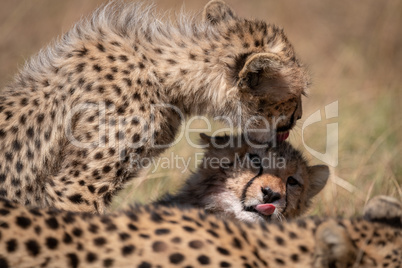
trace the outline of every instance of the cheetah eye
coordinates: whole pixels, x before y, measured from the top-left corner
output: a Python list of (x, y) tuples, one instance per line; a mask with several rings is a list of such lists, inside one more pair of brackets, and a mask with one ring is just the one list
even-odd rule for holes
[(259, 73), (255, 73), (253, 72), (248, 75), (248, 83), (249, 87), (253, 88), (257, 86), (259, 83), (259, 75), (260, 77)]
[(299, 183), (293, 176), (289, 176), (291, 177), (288, 177), (287, 182), (287, 184), (291, 186), (295, 186), (299, 185)]
[(259, 168), (261, 165), (261, 161), (260, 157), (256, 154), (248, 154), (248, 158), (249, 158), (251, 163), (251, 167), (255, 168)]

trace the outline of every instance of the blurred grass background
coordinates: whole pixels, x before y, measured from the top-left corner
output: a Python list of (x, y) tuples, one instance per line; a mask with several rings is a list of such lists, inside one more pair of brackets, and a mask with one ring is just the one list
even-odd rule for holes
[[(304, 132), (305, 143), (316, 151), (325, 152), (326, 123), (339, 123), (339, 165), (331, 168), (332, 174), (331, 179), (325, 189), (316, 199), (309, 214), (348, 216), (358, 214), (369, 197), (378, 194), (386, 194), (402, 199), (402, 167), (401, 163), (402, 137), (402, 18), (402, 1), (391, 0), (387, 1), (368, 0), (363, 3), (355, 1), (287, 0), (280, 1), (266, 0), (226, 0), (240, 16), (258, 18), (284, 27), (300, 58), (310, 67), (314, 82), (308, 98), (304, 99), (304, 115), (302, 121), (319, 109), (325, 118), (324, 107), (335, 101), (339, 101), (339, 117), (326, 120), (309, 126)], [(0, 87), (4, 86), (28, 58), (56, 37), (67, 31), (76, 20), (89, 13), (103, 2), (95, 0), (73, 0), (65, 1), (43, 0), (1, 0), (0, 5)], [(141, 178), (136, 180), (114, 200), (113, 208), (120, 208), (133, 201), (146, 202), (167, 191), (174, 191), (191, 172), (179, 168), (173, 169), (159, 169), (154, 173), (148, 169)], [(155, 1), (158, 10), (180, 10), (183, 4), (186, 11), (200, 12), (207, 1), (173, 0)], [(192, 159), (191, 170), (195, 171), (194, 150), (186, 141), (181, 141), (163, 155), (169, 157), (173, 154)], [(320, 163), (306, 151), (301, 141), (303, 121), (291, 134), (291, 142), (304, 151), (312, 163)], [(203, 122), (194, 122), (193, 127), (203, 127)], [(192, 141), (196, 142), (198, 135), (191, 134)]]

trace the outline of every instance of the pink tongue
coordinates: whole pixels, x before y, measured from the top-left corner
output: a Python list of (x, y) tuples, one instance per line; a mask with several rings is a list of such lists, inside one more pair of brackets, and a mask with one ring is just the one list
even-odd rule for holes
[(264, 215), (271, 215), (273, 214), (275, 210), (275, 206), (271, 204), (260, 204), (255, 207), (255, 208), (258, 212)]
[(286, 132), (278, 134), (277, 135), (277, 140), (280, 141), (285, 141), (289, 136), (289, 131), (286, 131)]

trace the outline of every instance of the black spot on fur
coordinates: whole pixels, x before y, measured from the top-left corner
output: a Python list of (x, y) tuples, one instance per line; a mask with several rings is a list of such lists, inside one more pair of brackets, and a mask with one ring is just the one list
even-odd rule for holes
[(88, 185), (87, 187), (90, 192), (93, 193), (95, 192), (96, 188), (92, 185)]
[(107, 57), (109, 61), (113, 62), (117, 59), (112, 55), (108, 55)]
[(17, 140), (14, 140), (12, 144), (12, 146), (15, 151), (19, 151), (22, 147), (21, 143)]
[(228, 256), (229, 254), (230, 256), (230, 252), (226, 249), (221, 247), (217, 247), (217, 250), (220, 254)]
[(42, 113), (41, 113), (37, 115), (37, 123), (40, 124), (44, 121), (45, 115)]
[(223, 261), (221, 262), (220, 263), (220, 267), (231, 267), (232, 265), (230, 263)]
[(103, 153), (101, 152), (97, 152), (94, 157), (94, 159), (97, 159), (98, 160), (103, 158)]
[(10, 111), (5, 111), (6, 118), (4, 119), (7, 120), (8, 120), (12, 118), (13, 117), (13, 113)]
[(111, 171), (112, 168), (108, 165), (105, 165), (102, 169), (103, 173), (107, 173)]
[(7, 260), (2, 257), (0, 257), (0, 267), (5, 268), (9, 268), (9, 266)]
[(33, 240), (29, 240), (25, 242), (25, 245), (28, 252), (33, 256), (37, 256), (40, 252), (40, 245), (36, 242), (38, 241)]
[(210, 260), (208, 256), (204, 255), (200, 255), (197, 259), (200, 264), (202, 265), (206, 265), (210, 264)]
[(80, 237), (81, 236), (83, 232), (80, 228), (76, 227), (72, 230), (72, 234), (77, 237)]
[(0, 183), (4, 183), (7, 177), (3, 172), (1, 175), (0, 173)]
[(98, 237), (94, 239), (94, 244), (99, 247), (100, 247), (106, 244), (107, 242), (105, 238), (103, 237)]
[(152, 248), (154, 252), (161, 252), (165, 251), (168, 247), (166, 243), (162, 241), (156, 241), (152, 244)]
[(235, 248), (242, 250), (240, 249), (242, 249), (242, 245), (241, 241), (237, 238), (235, 237), (233, 240), (232, 244), (234, 247)]
[(129, 255), (133, 253), (135, 249), (134, 245), (126, 245), (128, 246), (124, 246), (121, 251), (122, 251), (122, 255), (125, 256)]
[(149, 263), (144, 261), (138, 265), (138, 268), (150, 268), (153, 266)]
[(275, 262), (280, 265), (284, 265), (282, 266), (286, 265), (285, 261), (279, 258), (275, 258)]
[(21, 115), (19, 119), (19, 123), (23, 125), (26, 123), (26, 115)]
[(99, 43), (95, 46), (97, 47), (99, 51), (104, 52), (105, 52), (105, 49), (103, 45)]
[(193, 227), (189, 226), (183, 226), (183, 229), (188, 232), (191, 233), (195, 231), (195, 229)]
[(124, 241), (130, 238), (132, 236), (130, 234), (126, 233), (120, 233), (119, 236), (122, 242), (123, 241)]
[(0, 129), (0, 138), (3, 138), (1, 139), (5, 138), (6, 134), (6, 132), (2, 129)]
[(33, 138), (34, 134), (34, 130), (33, 127), (29, 127), (26, 132), (27, 137), (29, 138)]
[(29, 218), (21, 216), (18, 216), (16, 219), (16, 224), (21, 227), (21, 228), (26, 229), (31, 225), (31, 220)]
[(46, 240), (46, 245), (49, 249), (53, 249), (52, 250), (57, 248), (58, 244), (58, 240), (52, 237), (47, 237)]
[(68, 197), (68, 198), (71, 202), (75, 204), (79, 204), (83, 202), (84, 202), (84, 201), (81, 194), (75, 194)]
[(51, 217), (47, 219), (46, 218), (45, 222), (50, 229), (56, 230), (59, 226), (58, 220), (54, 217)]
[(162, 228), (158, 229), (156, 229), (155, 232), (156, 235), (165, 235), (170, 233), (170, 229)]
[(64, 233), (63, 241), (65, 244), (69, 244), (72, 243), (72, 239), (71, 235), (67, 234), (69, 233)]
[(97, 259), (98, 258), (96, 254), (91, 252), (88, 252), (86, 257), (86, 261), (89, 263), (95, 262)]
[(105, 192), (109, 189), (109, 186), (107, 185), (102, 186), (100, 189), (99, 187), (98, 194), (101, 194)]
[(276, 236), (275, 239), (276, 243), (281, 246), (284, 246), (285, 244), (285, 243), (284, 239), (278, 236)]
[(300, 257), (296, 254), (292, 254), (291, 256), (291, 260), (294, 262), (298, 262), (299, 258)]
[(126, 55), (120, 55), (119, 58), (121, 61), (126, 62), (128, 61), (128, 59)]
[(184, 259), (184, 255), (180, 253), (174, 253), (169, 256), (170, 263), (174, 264), (178, 264), (182, 262)]
[(207, 232), (211, 234), (213, 236), (217, 238), (219, 238), (219, 235), (214, 231), (210, 229), (208, 229)]
[(300, 245), (299, 248), (302, 253), (306, 253), (309, 252), (308, 248), (306, 246), (302, 245)]
[(195, 249), (199, 249), (203, 247), (204, 245), (204, 243), (202, 241), (198, 240), (193, 240), (189, 242), (189, 247)]
[(93, 69), (98, 72), (99, 72), (103, 69), (97, 64), (95, 64), (94, 66), (93, 64)]
[(95, 234), (98, 233), (99, 227), (99, 226), (94, 224), (90, 224), (88, 228), (88, 231)]
[(104, 260), (103, 263), (103, 267), (105, 267), (105, 268), (113, 266), (114, 260), (110, 258), (108, 258)]
[(79, 264), (79, 260), (78, 256), (74, 253), (70, 253), (66, 254), (66, 256), (69, 261), (69, 263), (70, 267), (75, 268), (77, 268)]
[[(6, 242), (6, 246), (7, 252), (11, 253), (15, 251), (18, 247), (18, 244), (16, 239), (11, 239)], [(0, 267), (2, 267), (1, 264)]]
[(79, 74), (80, 73), (84, 70), (84, 68), (86, 65), (86, 63), (81, 63), (76, 66), (76, 70)]
[(128, 78), (123, 78), (123, 80), (129, 88), (130, 87), (132, 86), (132, 81)]
[(111, 74), (106, 74), (105, 77), (107, 80), (112, 81), (114, 80), (114, 76)]

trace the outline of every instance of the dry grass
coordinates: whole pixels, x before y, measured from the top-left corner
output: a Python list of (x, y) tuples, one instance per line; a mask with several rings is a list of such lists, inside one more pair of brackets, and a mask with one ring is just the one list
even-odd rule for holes
[[(332, 168), (332, 177), (325, 190), (318, 196), (311, 214), (340, 215), (347, 216), (357, 214), (369, 197), (378, 194), (385, 194), (402, 198), (402, 168), (401, 164), (402, 134), (402, 119), (400, 109), (402, 102), (402, 26), (402, 2), (369, 0), (363, 3), (344, 0), (338, 1), (326, 1), (314, 0), (300, 1), (226, 0), (241, 16), (254, 17), (273, 22), (284, 27), (301, 58), (309, 65), (314, 77), (314, 85), (311, 90), (309, 98), (304, 101), (304, 119), (320, 108), (323, 114), (325, 105), (339, 100), (339, 117), (312, 125), (304, 130), (304, 138), (307, 145), (322, 153), (325, 149), (326, 123), (339, 123), (339, 165)], [(13, 1), (9, 0), (0, 2), (0, 86), (5, 85), (25, 60), (55, 37), (68, 29), (72, 23), (99, 5), (101, 1), (90, 0), (84, 1), (77, 0), (65, 1), (39, 0)], [(188, 176), (188, 172), (182, 173), (181, 169), (160, 169), (155, 173), (145, 174), (141, 179), (137, 180), (115, 200), (114, 207), (120, 207), (134, 200), (145, 202), (158, 196), (161, 192), (172, 191)], [(186, 142), (181, 142), (165, 154), (173, 153), (190, 158), (195, 152)], [(169, 0), (156, 2), (159, 9), (180, 9), (182, 1)], [(206, 1), (190, 1), (185, 2), (185, 9), (193, 11), (201, 10)], [(301, 141), (301, 127), (292, 133), (291, 139), (294, 144), (305, 151)], [(312, 162), (319, 162), (310, 156)], [(191, 137), (196, 140), (194, 133)]]

